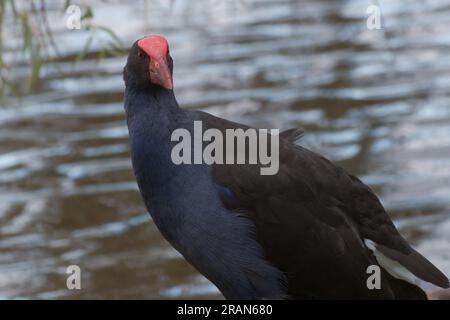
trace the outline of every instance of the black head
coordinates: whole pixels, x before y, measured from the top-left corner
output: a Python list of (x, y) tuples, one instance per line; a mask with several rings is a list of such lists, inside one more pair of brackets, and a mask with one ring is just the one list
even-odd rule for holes
[(173, 89), (172, 72), (173, 74), (173, 61), (169, 53), (169, 48), (167, 40), (161, 36), (153, 35), (151, 36), (147, 36), (135, 42), (131, 48), (123, 74), (124, 80), (127, 87), (151, 88), (153, 86), (159, 86), (171, 90)]

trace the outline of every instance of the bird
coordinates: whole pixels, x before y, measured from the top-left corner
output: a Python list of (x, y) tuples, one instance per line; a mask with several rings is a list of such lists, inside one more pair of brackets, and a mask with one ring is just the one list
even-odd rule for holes
[[(360, 180), (324, 157), (296, 143), (303, 133), (301, 129), (292, 129), (279, 133), (279, 167), (276, 174), (261, 175), (261, 164), (231, 164), (218, 162), (194, 164), (174, 163), (172, 153), (176, 143), (172, 138), (172, 133), (179, 128), (193, 134), (195, 122), (201, 121), (204, 129), (215, 129), (222, 133), (229, 129), (246, 130), (252, 127), (217, 117), (201, 111), (184, 109), (179, 106), (173, 89), (173, 63), (167, 39), (160, 35), (148, 35), (137, 40), (131, 47), (123, 73), (125, 86), (124, 107), (129, 134), (130, 156), (135, 177), (144, 203), (161, 234), (185, 259), (216, 286), (226, 299), (250, 300), (271, 299), (427, 299), (426, 293), (418, 284), (424, 281), (443, 288), (450, 287), (448, 278), (406, 241), (398, 231), (375, 193)], [(368, 287), (369, 265), (379, 269), (379, 287)]]

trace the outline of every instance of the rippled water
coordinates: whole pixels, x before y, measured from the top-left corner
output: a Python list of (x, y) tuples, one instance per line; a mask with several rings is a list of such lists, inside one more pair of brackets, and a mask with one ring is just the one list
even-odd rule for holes
[[(450, 1), (392, 0), (380, 1), (384, 30), (369, 31), (366, 27), (366, 10), (371, 1), (204, 0), (193, 3), (177, 0), (171, 8), (165, 1), (139, 1), (135, 5), (94, 1), (95, 22), (112, 27), (128, 45), (145, 34), (162, 33), (169, 39), (175, 63), (175, 88), (179, 102), (183, 107), (201, 109), (236, 121), (268, 128), (304, 127), (308, 132), (302, 143), (334, 160), (372, 186), (409, 240), (446, 273), (450, 274), (450, 31)], [(36, 93), (20, 100), (11, 99), (0, 110), (0, 298), (221, 298), (216, 289), (183, 260), (160, 235), (143, 206), (131, 169), (122, 101), (123, 86), (121, 73), (126, 57), (106, 58), (97, 65), (95, 59), (87, 59), (74, 66), (69, 60), (81, 49), (89, 34), (83, 30), (68, 31), (63, 29), (65, 16), (60, 9), (50, 12), (56, 39), (65, 57), (56, 66), (44, 66), (44, 77)], [(66, 290), (66, 267), (74, 263), (82, 268), (82, 291)], [(15, 69), (16, 77), (26, 79), (26, 67)], [(104, 37), (99, 35), (92, 50), (100, 48)]]

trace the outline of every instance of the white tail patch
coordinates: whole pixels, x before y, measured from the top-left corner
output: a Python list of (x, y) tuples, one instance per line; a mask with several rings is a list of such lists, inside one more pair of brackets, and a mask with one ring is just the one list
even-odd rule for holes
[(373, 241), (368, 239), (364, 239), (364, 242), (368, 249), (372, 251), (375, 256), (378, 263), (392, 276), (418, 286), (424, 281), (417, 277), (406, 268), (402, 265), (396, 261), (389, 258), (384, 255), (376, 249), (376, 245)]

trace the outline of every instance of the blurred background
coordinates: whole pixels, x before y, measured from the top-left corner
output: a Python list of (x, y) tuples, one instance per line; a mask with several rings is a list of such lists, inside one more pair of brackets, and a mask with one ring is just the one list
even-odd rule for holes
[[(123, 103), (122, 69), (125, 63), (126, 51), (136, 39), (148, 34), (162, 34), (168, 38), (175, 63), (174, 86), (179, 103), (183, 108), (201, 109), (222, 117), (263, 128), (304, 127), (308, 132), (300, 143), (329, 157), (371, 186), (378, 194), (401, 231), (415, 247), (446, 273), (450, 274), (450, 0), (298, 0), (236, 0), (48, 1), (1, 1), (0, 23), (1, 29), (0, 186), (0, 298), (138, 298), (222, 298), (214, 286), (201, 276), (162, 238), (143, 206), (131, 168)], [(67, 290), (65, 269), (70, 265), (81, 266), (82, 290)], [(381, 30), (367, 28), (368, 7), (374, 4), (382, 8)], [(81, 8), (81, 29), (67, 29), (68, 6), (73, 4)]]

